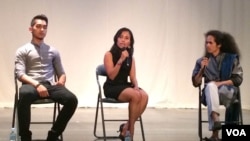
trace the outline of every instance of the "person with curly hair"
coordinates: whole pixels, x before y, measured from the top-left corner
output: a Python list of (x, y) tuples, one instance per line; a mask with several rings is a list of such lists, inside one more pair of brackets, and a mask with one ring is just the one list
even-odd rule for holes
[(203, 103), (207, 106), (209, 126), (209, 130), (212, 131), (212, 136), (206, 140), (210, 141), (219, 141), (219, 131), (222, 127), (219, 118), (219, 107), (221, 103), (227, 108), (231, 106), (237, 96), (238, 91), (238, 87), (242, 84), (243, 78), (243, 70), (240, 64), (240, 53), (237, 45), (232, 35), (228, 33), (217, 30), (209, 30), (205, 35), (205, 53), (202, 58), (197, 59), (192, 75), (192, 82), (194, 87), (198, 87), (202, 83), (202, 79), (204, 76), (204, 82), (205, 84), (203, 90), (202, 90), (205, 97)]

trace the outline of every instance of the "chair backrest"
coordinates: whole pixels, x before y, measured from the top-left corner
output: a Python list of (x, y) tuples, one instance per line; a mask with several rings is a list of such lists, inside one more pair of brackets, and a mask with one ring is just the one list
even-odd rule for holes
[(103, 64), (99, 65), (98, 65), (96, 69), (96, 80), (98, 85), (98, 89), (99, 93), (98, 91), (98, 97), (101, 98), (102, 98), (102, 89), (100, 81), (99, 76), (107, 76), (107, 74), (105, 68)]
[(107, 76), (107, 74), (105, 68), (103, 64), (99, 65), (98, 65), (96, 69), (96, 75)]
[(100, 80), (99, 76), (106, 77), (107, 75), (105, 68), (103, 64), (99, 65), (98, 65), (96, 69), (96, 79), (98, 86), (98, 97), (100, 101), (107, 103), (128, 103), (126, 102), (119, 101), (113, 98), (110, 98), (103, 96), (102, 86)]

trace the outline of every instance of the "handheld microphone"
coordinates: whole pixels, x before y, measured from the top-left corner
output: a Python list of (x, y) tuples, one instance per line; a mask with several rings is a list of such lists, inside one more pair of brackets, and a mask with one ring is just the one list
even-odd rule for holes
[(126, 47), (123, 47), (122, 50), (123, 51), (127, 50), (126, 51), (128, 52), (129, 56), (125, 58), (127, 59), (124, 61), (126, 61), (126, 65), (129, 66), (129, 62), (130, 54), (130, 46)]
[(129, 66), (129, 56), (128, 58), (127, 56), (126, 61), (127, 66)]
[(205, 57), (209, 59), (211, 55), (210, 53), (206, 53)]
[[(205, 57), (208, 59), (210, 58), (211, 54), (210, 53), (206, 53)], [(203, 74), (207, 66), (204, 66), (202, 70)]]
[(126, 47), (126, 49), (129, 54), (129, 55), (126, 59), (126, 63), (128, 67), (129, 65), (129, 60), (130, 54), (129, 49), (130, 51), (130, 46)]

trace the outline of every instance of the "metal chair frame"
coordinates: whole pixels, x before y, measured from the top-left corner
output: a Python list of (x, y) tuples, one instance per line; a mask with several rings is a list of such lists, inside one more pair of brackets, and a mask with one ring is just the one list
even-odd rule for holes
[[(60, 104), (57, 102), (56, 102), (49, 98), (45, 98), (47, 99), (39, 99), (33, 102), (32, 104), (54, 104), (53, 111), (53, 116), (52, 121), (31, 121), (30, 124), (53, 124), (55, 123), (57, 114), (60, 112), (61, 108), (60, 109)], [(17, 134), (18, 136), (17, 141), (21, 140), (19, 139), (19, 135), (18, 133), (19, 131), (17, 110), (17, 106), (19, 97), (19, 91), (18, 80), (16, 74), (15, 75), (15, 80), (14, 78), (15, 88), (14, 104), (13, 113), (12, 122), (12, 126), (10, 127), (18, 129), (17, 130)], [(63, 135), (62, 133), (59, 137), (60, 140), (63, 141)], [(55, 79), (56, 81), (56, 77), (55, 75)]]
[[(105, 70), (104, 65), (99, 65), (96, 69), (96, 79), (98, 86), (98, 93), (97, 102), (95, 118), (94, 129), (94, 136), (98, 139), (103, 139), (106, 141), (106, 139), (115, 139), (120, 137), (118, 136), (108, 136), (106, 133), (106, 128), (105, 123), (108, 122), (126, 121), (128, 120), (126, 119), (106, 119), (104, 116), (104, 109), (103, 105), (104, 103), (117, 104), (127, 103), (129, 102), (124, 102), (118, 101), (114, 99), (109, 98), (105, 98), (102, 93), (102, 88), (99, 79), (100, 76), (106, 77), (107, 75)], [(101, 120), (103, 133), (102, 137), (101, 135), (97, 135), (97, 123), (98, 121), (99, 107), (101, 111)], [(144, 129), (143, 126), (142, 118), (141, 116), (136, 120), (140, 122), (140, 124), (142, 136), (143, 141), (145, 141)]]
[[(208, 120), (204, 120), (202, 117), (202, 104), (203, 106), (202, 99), (202, 90), (201, 85), (198, 87), (199, 91), (199, 96), (198, 103), (199, 101), (198, 110), (198, 134), (200, 141), (204, 141), (206, 139), (203, 136), (202, 126), (204, 123), (208, 123)], [(238, 109), (239, 107), (238, 111), (239, 109), (239, 115), (236, 116), (238, 116), (236, 121), (226, 121), (228, 117), (227, 118), (229, 110), (230, 109), (226, 109), (225, 114), (225, 120), (219, 121), (223, 124), (236, 124), (243, 125), (242, 107), (241, 102), (241, 98), (240, 87), (237, 95), (237, 98), (238, 102), (234, 104), (239, 104), (238, 107), (239, 105)], [(231, 106), (233, 106), (233, 104), (232, 104)]]

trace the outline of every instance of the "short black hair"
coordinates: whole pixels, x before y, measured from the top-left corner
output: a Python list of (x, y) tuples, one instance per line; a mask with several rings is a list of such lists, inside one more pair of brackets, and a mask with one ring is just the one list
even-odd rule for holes
[(35, 25), (35, 20), (39, 19), (42, 20), (46, 21), (47, 26), (48, 24), (48, 20), (47, 16), (43, 14), (39, 14), (39, 15), (34, 16), (31, 21), (30, 25), (33, 26)]

